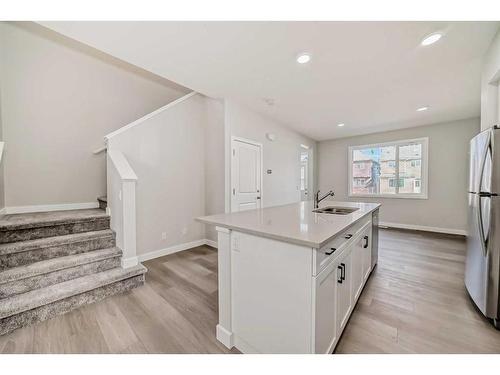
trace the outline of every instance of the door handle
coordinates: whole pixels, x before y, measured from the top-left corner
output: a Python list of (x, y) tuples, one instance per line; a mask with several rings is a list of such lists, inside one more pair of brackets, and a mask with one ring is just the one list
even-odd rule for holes
[(362, 238), (365, 240), (365, 245), (364, 243), (363, 248), (367, 248), (368, 246), (369, 240), (368, 242), (369, 237), (367, 235)]
[[(343, 281), (342, 276), (342, 268), (340, 265), (337, 267), (338, 268), (336, 269), (341, 271), (341, 275), (340, 278), (337, 279), (338, 283), (342, 284)], [(337, 277), (338, 275), (338, 270), (337, 272)]]
[(259, 195), (256, 199), (260, 200), (261, 198)]
[[(481, 243), (481, 247), (483, 255), (485, 258), (487, 256), (487, 252), (488, 238), (485, 237), (484, 232), (484, 225), (482, 215), (483, 217), (482, 208), (482, 200), (480, 199), (484, 198), (480, 195), (478, 195), (478, 215), (477, 213), (478, 227), (479, 235)], [(490, 209), (490, 221), (491, 219), (491, 207)], [(488, 196), (487, 199), (491, 199)]]
[(345, 239), (349, 239), (352, 238), (353, 235), (351, 234), (347, 234), (345, 237)]
[(326, 250), (325, 255), (329, 255), (328, 256), (334, 253), (335, 250), (336, 252), (336, 248), (331, 248), (330, 251), (327, 251)]
[(345, 264), (343, 263), (341, 263), (341, 279), (344, 280), (345, 280)]

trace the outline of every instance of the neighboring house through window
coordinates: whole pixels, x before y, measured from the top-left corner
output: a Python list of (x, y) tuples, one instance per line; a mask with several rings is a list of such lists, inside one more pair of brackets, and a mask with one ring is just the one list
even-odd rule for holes
[(404, 198), (427, 198), (427, 178), (428, 138), (395, 141), (386, 143), (349, 147), (349, 196), (395, 197)]

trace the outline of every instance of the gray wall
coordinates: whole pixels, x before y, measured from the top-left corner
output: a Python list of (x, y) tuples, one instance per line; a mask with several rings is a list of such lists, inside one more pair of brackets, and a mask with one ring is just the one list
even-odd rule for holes
[(105, 194), (105, 154), (93, 155), (92, 151), (103, 146), (103, 136), (184, 95), (188, 90), (173, 83), (32, 23), (12, 23), (0, 22), (0, 87), (1, 91), (3, 136), (6, 146), (3, 163), (5, 170), (5, 206), (15, 206), (94, 202), (97, 196)]
[[(313, 148), (313, 163), (317, 163), (315, 159), (317, 143), (313, 140), (296, 132), (233, 101), (225, 101), (225, 119), (228, 135), (249, 139), (263, 144), (263, 201), (264, 207), (287, 204), (300, 201), (300, 159), (301, 143)], [(276, 141), (269, 141), (266, 137), (266, 133), (272, 133), (276, 135)], [(313, 168), (310, 172), (310, 181), (314, 181)], [(272, 169), (272, 174), (265, 173), (267, 169)], [(230, 168), (229, 159), (225, 168)], [(314, 186), (309, 189), (314, 191)]]
[[(467, 200), (468, 152), (469, 140), (479, 132), (480, 124), (479, 119), (475, 118), (387, 132), (320, 142), (319, 147), (319, 186), (321, 190), (334, 189), (336, 200), (350, 200), (381, 203), (381, 221), (400, 224), (429, 227), (442, 228), (462, 231), (466, 230), (467, 218), (466, 210)], [(428, 199), (374, 198), (348, 198), (348, 147), (350, 146), (409, 139), (429, 136), (429, 176)]]
[[(109, 140), (109, 148), (119, 150), (124, 154), (138, 178), (136, 188), (137, 232), (137, 254), (141, 255), (204, 239), (206, 235), (204, 225), (195, 221), (196, 217), (207, 215), (207, 210), (218, 211), (217, 204), (223, 201), (223, 189), (219, 190), (220, 179), (223, 174), (223, 167), (220, 174), (212, 171), (215, 165), (208, 165), (216, 162), (216, 157), (207, 165), (207, 157), (212, 157), (205, 152), (218, 147), (223, 138), (210, 135), (213, 129), (220, 126), (219, 120), (223, 117), (223, 107), (218, 102), (198, 94), (117, 135)], [(116, 191), (110, 196), (119, 196)], [(167, 238), (161, 238), (164, 231)]]
[[(224, 111), (224, 102), (220, 100), (205, 98), (206, 123), (205, 136), (205, 215), (219, 214), (225, 212), (225, 171), (224, 167), (225, 159), (225, 134)], [(214, 226), (206, 226), (206, 238), (213, 241), (217, 241), (217, 233)]]
[(500, 98), (499, 91), (500, 69), (500, 30), (493, 40), (484, 58), (482, 71), (481, 92), (481, 129), (484, 130), (500, 122)]
[[(0, 209), (3, 209), (5, 206), (5, 198), (4, 177), (4, 155), (0, 155), (0, 156), (2, 160), (0, 163)], [(2, 130), (2, 119), (1, 98), (1, 91), (0, 94), (0, 141), (4, 141)], [(1, 59), (1, 54), (2, 52), (0, 49), (0, 57)], [(0, 79), (1, 81), (1, 77), (0, 75)]]

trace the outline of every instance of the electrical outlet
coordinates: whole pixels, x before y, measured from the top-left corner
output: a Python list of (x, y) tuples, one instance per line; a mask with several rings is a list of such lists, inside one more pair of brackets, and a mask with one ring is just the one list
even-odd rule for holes
[(166, 232), (162, 232), (161, 234), (161, 238), (162, 240), (166, 240), (167, 236)]

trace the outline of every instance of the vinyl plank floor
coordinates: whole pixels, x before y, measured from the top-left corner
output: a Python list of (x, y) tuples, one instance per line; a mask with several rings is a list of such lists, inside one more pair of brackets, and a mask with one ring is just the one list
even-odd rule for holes
[[(401, 230), (380, 230), (379, 264), (371, 275), (336, 349), (336, 353), (500, 353), (500, 333), (476, 311), (465, 290), (463, 283), (465, 252), (465, 241), (462, 237)], [(215, 329), (218, 318), (217, 289), (217, 251), (207, 246), (201, 246), (189, 250), (144, 262), (149, 271), (146, 276), (146, 285), (44, 322), (20, 329), (0, 337), (0, 353), (238, 353), (235, 349), (229, 350), (216, 340)]]
[(379, 254), (379, 261), (366, 286), (364, 291), (336, 348), (336, 353), (500, 353), (500, 333), (477, 311), (468, 296), (463, 281), (466, 245), (464, 237), (403, 230), (388, 229), (380, 231)]

